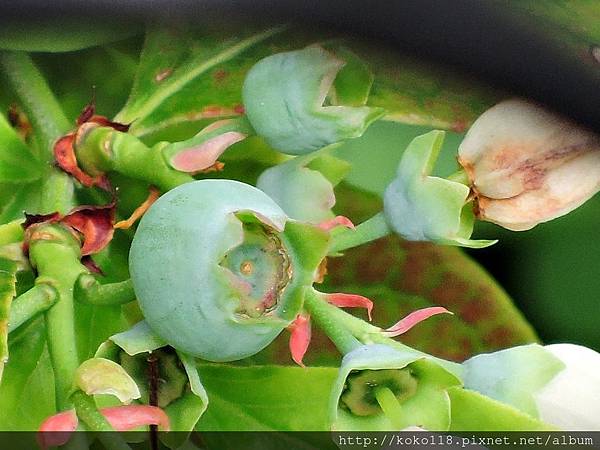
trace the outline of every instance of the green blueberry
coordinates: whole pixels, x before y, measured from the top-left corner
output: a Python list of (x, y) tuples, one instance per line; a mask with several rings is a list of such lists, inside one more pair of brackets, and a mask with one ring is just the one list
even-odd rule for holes
[(130, 254), (130, 270), (136, 294), (146, 321), (154, 333), (174, 348), (194, 356), (213, 361), (232, 361), (255, 354), (271, 342), (296, 316), (302, 307), (305, 288), (311, 286), (318, 266), (326, 253), (329, 235), (315, 226), (289, 220), (281, 208), (262, 191), (240, 182), (228, 180), (200, 180), (183, 185), (167, 193), (152, 206), (141, 221), (133, 241)]

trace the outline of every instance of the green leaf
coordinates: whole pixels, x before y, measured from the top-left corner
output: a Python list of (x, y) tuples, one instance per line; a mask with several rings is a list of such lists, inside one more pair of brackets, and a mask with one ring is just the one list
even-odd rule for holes
[(0, 383), (1, 381), (5, 363), (8, 361), (9, 354), (8, 341), (8, 323), (10, 315), (10, 306), (12, 301), (16, 294), (16, 283), (17, 263), (13, 261), (0, 257)]
[[(173, 123), (219, 117), (229, 117), (240, 114), (234, 110), (239, 103), (241, 81), (236, 85), (237, 89), (234, 93), (236, 99), (232, 104), (229, 87), (221, 87), (217, 70), (227, 73), (229, 67), (219, 68), (237, 56), (280, 31), (278, 27), (242, 37), (230, 38), (223, 37), (223, 32), (216, 35), (207, 33), (199, 39), (192, 39), (192, 35), (185, 32), (161, 28), (149, 28), (130, 98), (115, 120), (133, 123), (130, 131), (139, 137)], [(236, 60), (234, 67), (239, 66), (240, 62)]]
[(386, 111), (385, 120), (407, 124), (425, 126), (463, 133), (480, 114), (506, 95), (471, 78), (442, 66), (426, 63), (421, 60), (399, 55), (391, 50), (380, 47), (376, 48), (358, 43), (352, 47), (355, 52), (368, 63), (374, 73), (374, 81), (367, 105), (382, 108)]
[(448, 392), (451, 404), (451, 431), (481, 431), (485, 432), (504, 431), (532, 431), (553, 430), (554, 428), (506, 404), (497, 401), (476, 392), (460, 388), (450, 388)]
[(145, 321), (139, 322), (128, 330), (114, 335), (110, 337), (110, 340), (123, 349), (128, 355), (133, 356), (139, 354), (139, 353), (150, 352), (159, 348), (168, 345), (153, 332)]
[(548, 39), (552, 39), (559, 45), (572, 54), (580, 57), (591, 66), (593, 70), (597, 69), (597, 62), (591, 54), (591, 47), (600, 45), (600, 11), (597, 4), (594, 0), (550, 0), (543, 2), (538, 2), (534, 0), (527, 0), (516, 2), (512, 2), (504, 0), (497, 0), (498, 5), (503, 8), (518, 16), (525, 16), (527, 20), (533, 21), (535, 25)]
[(3, 24), (0, 30), (0, 49), (34, 52), (69, 52), (121, 40), (134, 34), (139, 30), (130, 22), (125, 22), (116, 18), (109, 20), (98, 20), (94, 18), (77, 17), (77, 19), (62, 16), (58, 18), (32, 19), (21, 21), (12, 21)]
[(311, 167), (327, 167), (327, 173), (335, 182), (343, 177), (343, 173), (349, 171), (349, 165), (341, 160), (321, 152), (314, 152), (310, 154), (296, 157), (276, 166), (270, 168), (261, 174), (256, 185), (278, 203), (291, 218), (312, 223), (319, 223), (333, 217), (331, 210), (335, 203), (335, 195), (333, 189), (334, 184), (317, 169)]
[(42, 173), (42, 166), (26, 144), (22, 141), (14, 129), (10, 125), (2, 115), (0, 115), (0, 182), (5, 183), (21, 183), (33, 181), (39, 178)]
[[(445, 315), (429, 319), (402, 336), (403, 342), (425, 352), (451, 360), (461, 361), (475, 354), (538, 341), (537, 336), (505, 291), (498, 284), (482, 267), (460, 249), (425, 243), (406, 242), (395, 236), (391, 236), (372, 243), (346, 251), (343, 258), (328, 258), (328, 275), (325, 282), (327, 292), (350, 292), (368, 296), (375, 302), (374, 323), (384, 326), (391, 325), (396, 318), (402, 317), (416, 309), (439, 304), (454, 312), (453, 316)], [(347, 215), (357, 224), (380, 210), (380, 200), (376, 197), (346, 186), (340, 186), (337, 191), (336, 213)], [(307, 360), (311, 361), (310, 349)]]
[(311, 367), (306, 368), (271, 366), (239, 367), (213, 364), (208, 365), (202, 364), (199, 368), (200, 375), (209, 397), (210, 406), (199, 422), (196, 429), (200, 431), (325, 431), (329, 429), (327, 411), (331, 388), (338, 369)]
[(264, 138), (273, 148), (288, 154), (305, 154), (344, 140), (358, 137), (363, 134), (370, 124), (383, 115), (382, 108), (356, 107), (341, 105), (324, 105), (337, 74), (345, 63), (321, 47), (311, 46), (302, 50), (280, 53), (262, 59), (249, 71), (244, 82), (243, 91), (244, 108), (250, 122), (258, 134)]
[(0, 410), (8, 413), (0, 414), (0, 430), (11, 431), (35, 431), (46, 417), (55, 413), (54, 392), (54, 378), (48, 353), (46, 347), (46, 332), (43, 319), (39, 318), (23, 326), (10, 335), (9, 347), (11, 358), (5, 368), (4, 377), (0, 386)]

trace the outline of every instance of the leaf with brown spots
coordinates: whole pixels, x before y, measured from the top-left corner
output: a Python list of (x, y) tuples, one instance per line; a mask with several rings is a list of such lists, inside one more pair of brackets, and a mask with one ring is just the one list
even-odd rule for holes
[[(374, 301), (372, 324), (386, 328), (392, 325), (396, 320), (418, 309), (436, 306), (446, 307), (453, 315), (443, 314), (424, 321), (397, 339), (405, 344), (434, 355), (456, 361), (461, 361), (475, 354), (538, 341), (536, 334), (506, 293), (486, 271), (460, 249), (426, 243), (407, 242), (395, 236), (391, 236), (347, 251), (343, 257), (327, 258), (327, 276), (319, 289), (328, 292), (350, 292), (363, 295)], [(360, 223), (380, 209), (379, 197), (342, 186), (335, 192), (338, 199), (336, 212), (350, 217), (354, 223)], [(313, 327), (312, 343), (304, 359), (305, 365), (339, 365), (340, 354), (318, 327)], [(257, 362), (273, 361), (279, 364), (290, 364), (286, 340), (280, 337), (264, 351), (254, 357)], [(360, 311), (357, 316), (367, 320), (367, 313)]]

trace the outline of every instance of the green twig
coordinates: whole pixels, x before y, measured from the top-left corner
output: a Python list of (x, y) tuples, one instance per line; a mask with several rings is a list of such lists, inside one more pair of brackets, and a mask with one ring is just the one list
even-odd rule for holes
[(71, 394), (71, 401), (75, 408), (77, 416), (83, 423), (88, 431), (97, 433), (96, 435), (103, 445), (106, 450), (131, 450), (131, 448), (118, 433), (114, 429), (98, 409), (92, 396), (90, 396), (79, 390)]
[(35, 130), (46, 153), (46, 159), (51, 160), (53, 156), (51, 152), (55, 140), (69, 130), (71, 126), (45, 80), (35, 65), (29, 55), (23, 52), (0, 52), (0, 63), (11, 86), (20, 99), (21, 105), (24, 109)]
[(366, 221), (358, 225), (354, 230), (350, 229), (345, 229), (333, 235), (332, 242), (329, 251), (330, 255), (355, 247), (389, 235), (391, 231), (387, 223), (382, 211)]
[(80, 274), (88, 272), (86, 268), (80, 263), (80, 244), (72, 234), (60, 225), (52, 224), (47, 224), (38, 227), (32, 236), (30, 244), (30, 259), (32, 264), (37, 270), (39, 275), (35, 284), (46, 283), (55, 288), (58, 295), (56, 303), (46, 312), (46, 327), (48, 338), (48, 345), (55, 378), (56, 401), (57, 409), (62, 410), (70, 408), (69, 394), (72, 384), (74, 374), (79, 364), (76, 345), (73, 304), (73, 286)]
[(129, 177), (145, 181), (158, 187), (165, 192), (179, 185), (195, 180), (192, 176), (174, 169), (167, 164), (159, 145), (150, 148), (133, 135), (117, 131), (107, 127), (96, 127), (92, 125), (87, 128), (82, 128), (75, 143), (75, 148), (77, 159), (84, 170), (92, 176), (102, 172), (116, 171)]
[(131, 279), (120, 282), (107, 284), (100, 284), (92, 274), (81, 274), (74, 287), (74, 298), (80, 302), (100, 306), (121, 305), (135, 300), (136, 298)]
[[(349, 329), (348, 324), (349, 317), (359, 320), (351, 315), (342, 316), (347, 314), (324, 300), (321, 293), (314, 291), (310, 291), (306, 294), (304, 306), (309, 313), (312, 319), (328, 336), (336, 346), (341, 353), (345, 354), (361, 346), (361, 343)], [(364, 322), (364, 325), (371, 326)]]
[(57, 291), (51, 286), (45, 283), (41, 283), (36, 285), (32, 288), (14, 299), (11, 306), (8, 330), (10, 333), (35, 316), (49, 309), (54, 303), (58, 296)]
[(54, 167), (53, 147), (56, 140), (67, 132), (71, 126), (58, 102), (54, 96), (43, 76), (33, 62), (29, 55), (23, 52), (6, 52), (0, 52), (0, 66), (6, 75), (10, 85), (17, 95), (23, 108), (31, 122), (41, 147), (42, 153), (38, 156), (48, 163), (47, 173), (43, 179), (42, 195), (39, 213), (48, 213), (56, 211), (65, 213), (73, 207), (73, 183), (69, 176)]

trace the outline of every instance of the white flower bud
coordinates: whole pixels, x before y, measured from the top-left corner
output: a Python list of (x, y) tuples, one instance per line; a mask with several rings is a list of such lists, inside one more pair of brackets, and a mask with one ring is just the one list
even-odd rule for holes
[(600, 430), (600, 353), (579, 345), (567, 344), (555, 344), (544, 347), (567, 366), (561, 371), (534, 396), (536, 402), (540, 419), (565, 430), (593, 431)]
[(496, 223), (508, 229), (517, 231), (529, 229), (540, 223), (551, 220), (568, 213), (582, 204), (600, 190), (600, 137), (534, 104), (518, 99), (511, 99), (500, 103), (483, 113), (473, 124), (459, 148), (459, 162), (468, 174), (478, 208), (477, 214), (480, 219)]

